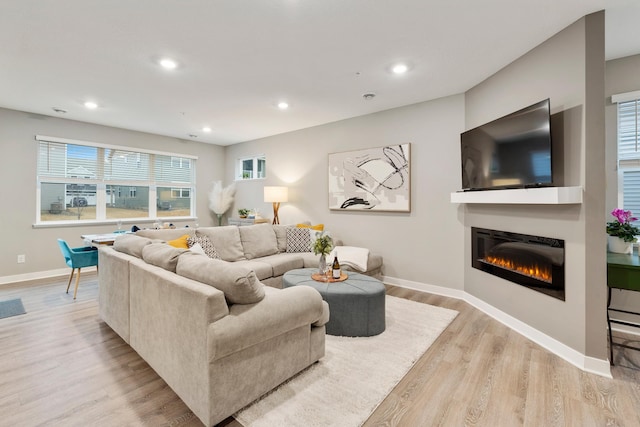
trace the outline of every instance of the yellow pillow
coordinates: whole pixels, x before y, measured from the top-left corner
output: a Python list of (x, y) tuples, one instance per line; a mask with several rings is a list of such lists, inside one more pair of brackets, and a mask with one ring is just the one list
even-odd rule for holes
[(324, 224), (311, 225), (303, 224), (297, 224), (297, 227), (300, 228), (309, 228), (316, 231), (323, 231), (324, 227)]
[(176, 248), (190, 249), (189, 248), (187, 242), (187, 240), (190, 236), (187, 234), (184, 235), (174, 240), (171, 240), (167, 242), (170, 245)]

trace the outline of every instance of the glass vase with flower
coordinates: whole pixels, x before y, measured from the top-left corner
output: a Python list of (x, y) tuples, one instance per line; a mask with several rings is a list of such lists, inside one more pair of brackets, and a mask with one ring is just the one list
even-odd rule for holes
[(326, 260), (326, 256), (330, 253), (333, 248), (333, 241), (331, 237), (327, 234), (323, 232), (316, 232), (316, 239), (313, 244), (312, 248), (315, 255), (320, 255), (318, 271), (319, 274), (324, 275), (326, 274), (328, 267)]

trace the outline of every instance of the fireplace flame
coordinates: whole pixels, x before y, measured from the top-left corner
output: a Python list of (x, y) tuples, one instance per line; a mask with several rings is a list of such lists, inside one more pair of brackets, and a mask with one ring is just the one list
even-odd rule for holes
[(483, 261), (493, 265), (519, 273), (548, 283), (552, 283), (552, 274), (550, 268), (536, 265), (521, 265), (510, 259), (488, 255)]

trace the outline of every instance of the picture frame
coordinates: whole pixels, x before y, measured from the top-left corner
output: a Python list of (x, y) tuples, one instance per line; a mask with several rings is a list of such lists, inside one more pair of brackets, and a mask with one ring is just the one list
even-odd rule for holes
[(411, 143), (400, 144), (336, 153), (330, 153), (328, 159), (328, 193), (330, 210), (349, 211), (405, 212), (411, 212), (411, 176), (410, 165)]

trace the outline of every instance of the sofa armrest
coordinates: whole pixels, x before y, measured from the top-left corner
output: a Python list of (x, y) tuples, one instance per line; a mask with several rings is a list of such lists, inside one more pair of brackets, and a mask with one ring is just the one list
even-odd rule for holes
[(223, 293), (212, 287), (175, 274), (156, 266), (141, 263), (130, 263), (130, 337), (131, 345), (138, 353), (165, 381), (198, 416), (205, 414), (209, 405), (209, 378), (207, 372), (207, 329), (209, 324), (227, 315), (228, 309)]
[(323, 314), (325, 310), (321, 294), (311, 287), (301, 286), (267, 292), (263, 300), (255, 304), (237, 305), (230, 306), (229, 315), (211, 324), (208, 331), (209, 353), (209, 360), (213, 361), (303, 326), (311, 328), (312, 324), (323, 319)]

